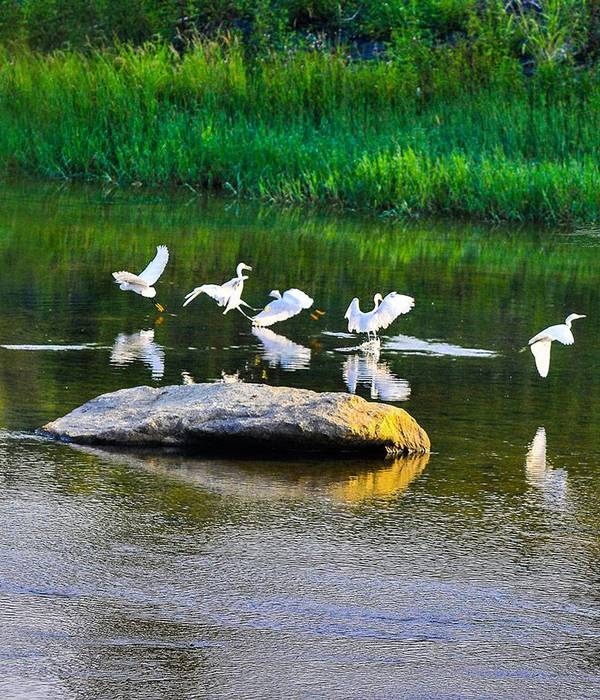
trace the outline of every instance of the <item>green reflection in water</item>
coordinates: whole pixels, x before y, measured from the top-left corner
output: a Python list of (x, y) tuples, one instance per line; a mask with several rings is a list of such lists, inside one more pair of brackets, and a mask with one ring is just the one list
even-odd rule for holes
[[(353, 341), (325, 334), (345, 330), (343, 312), (355, 294), (366, 300), (376, 291), (396, 290), (414, 295), (418, 306), (388, 331), (409, 336), (408, 345), (384, 339), (381, 361), (385, 371), (408, 383), (408, 400), (402, 403), (427, 428), (438, 451), (499, 451), (504, 443), (525, 445), (540, 424), (563, 438), (566, 448), (595, 448), (600, 389), (596, 367), (599, 254), (597, 233), (520, 229), (424, 223), (403, 224), (294, 209), (282, 210), (193, 198), (70, 187), (4, 184), (0, 193), (0, 250), (3, 260), (1, 344), (80, 345), (82, 349), (58, 351), (0, 349), (0, 407), (2, 423), (9, 428), (34, 428), (97, 394), (138, 383), (180, 383), (182, 371), (200, 381), (238, 372), (240, 379), (329, 390), (345, 390), (343, 363), (348, 359), (334, 350)], [(223, 315), (209, 299), (201, 299), (182, 311), (183, 295), (198, 283), (229, 279), (240, 259), (255, 267), (244, 294), (253, 306), (264, 302), (271, 288), (301, 287), (328, 313), (317, 322), (306, 314), (272, 329), (304, 348), (309, 357), (296, 372), (269, 358), (241, 315)], [(589, 314), (576, 330), (576, 346), (555, 350), (549, 380), (541, 382), (528, 355), (515, 353), (533, 333), (550, 323), (561, 321), (570, 310)], [(169, 313), (159, 317), (150, 301), (118, 291), (109, 274), (115, 269), (142, 269), (159, 242), (171, 248), (172, 259), (158, 286), (158, 298)], [(116, 338), (151, 329), (165, 368), (152, 371), (142, 358), (120, 367), (109, 362)], [(410, 344), (416, 338), (493, 351), (490, 357), (470, 357), (451, 352), (439, 357)], [(365, 383), (356, 390), (370, 394)]]

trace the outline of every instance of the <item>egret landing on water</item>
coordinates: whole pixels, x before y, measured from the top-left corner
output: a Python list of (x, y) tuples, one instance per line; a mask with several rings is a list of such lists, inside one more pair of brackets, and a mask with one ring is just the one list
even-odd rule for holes
[(248, 318), (251, 318), (241, 310), (241, 305), (256, 311), (240, 298), (243, 291), (244, 281), (249, 277), (242, 274), (246, 270), (251, 271), (253, 268), (243, 263), (239, 263), (236, 269), (236, 277), (235, 277), (221, 285), (213, 284), (207, 284), (197, 287), (185, 296), (184, 308), (200, 294), (204, 293), (215, 300), (220, 307), (226, 307), (223, 315), (236, 308), (241, 313)]
[(313, 299), (299, 289), (293, 288), (285, 291), (282, 296), (278, 289), (270, 292), (269, 296), (275, 300), (266, 305), (262, 311), (252, 318), (253, 325), (259, 327), (266, 327), (290, 318), (298, 314), (304, 309), (308, 309), (314, 304)]
[(376, 338), (378, 330), (387, 328), (398, 316), (408, 313), (415, 305), (415, 301), (412, 297), (392, 292), (384, 297), (378, 293), (374, 295), (374, 308), (368, 312), (361, 312), (358, 298), (354, 298), (347, 309), (345, 317), (348, 321), (348, 332), (366, 333), (368, 341)]
[[(169, 259), (169, 255), (168, 248), (164, 245), (159, 245), (156, 249), (157, 251), (156, 256), (140, 274), (136, 275), (127, 271), (122, 271), (114, 272), (113, 276), (122, 291), (131, 291), (148, 298), (154, 298), (156, 295), (156, 290), (153, 285), (155, 284), (163, 273)], [(159, 311), (164, 311), (164, 307), (159, 304), (155, 304)]]
[(534, 357), (538, 371), (541, 377), (547, 377), (549, 371), (550, 361), (551, 345), (554, 340), (566, 345), (572, 345), (574, 342), (574, 338), (571, 328), (572, 321), (586, 317), (585, 315), (575, 314), (570, 314), (566, 319), (564, 324), (560, 324), (548, 327), (530, 339), (528, 344)]

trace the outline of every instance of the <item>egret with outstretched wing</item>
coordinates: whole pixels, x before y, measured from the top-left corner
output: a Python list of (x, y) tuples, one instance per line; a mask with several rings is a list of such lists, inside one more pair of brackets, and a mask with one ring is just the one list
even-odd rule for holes
[(204, 293), (216, 301), (219, 307), (225, 307), (224, 315), (233, 309), (236, 309), (245, 316), (248, 316), (239, 307), (244, 306), (251, 308), (248, 304), (241, 299), (244, 282), (249, 277), (243, 274), (244, 270), (252, 271), (252, 268), (244, 263), (239, 263), (236, 269), (236, 277), (220, 285), (214, 284), (207, 284), (197, 287), (185, 296), (184, 307), (196, 298), (199, 294)]
[(574, 342), (574, 338), (571, 328), (572, 321), (578, 319), (585, 318), (585, 315), (575, 314), (570, 314), (566, 319), (564, 324), (560, 324), (548, 327), (530, 339), (528, 344), (534, 357), (537, 369), (541, 377), (547, 377), (549, 370), (550, 363), (551, 345), (553, 341), (557, 341), (565, 345), (572, 345)]
[(271, 290), (270, 295), (275, 300), (266, 305), (262, 311), (252, 318), (253, 325), (260, 327), (266, 327), (290, 318), (298, 314), (305, 309), (309, 309), (313, 304), (313, 299), (299, 289), (294, 288), (286, 290), (282, 295), (278, 290)]
[(412, 297), (391, 292), (385, 298), (377, 292), (374, 297), (374, 308), (368, 312), (361, 312), (359, 298), (354, 298), (347, 309), (345, 317), (348, 321), (348, 332), (366, 333), (369, 339), (376, 336), (378, 330), (387, 328), (399, 316), (407, 313), (414, 307), (415, 301)]
[(168, 247), (164, 245), (160, 245), (156, 247), (157, 252), (155, 257), (139, 275), (136, 275), (127, 271), (122, 271), (114, 272), (113, 276), (117, 284), (119, 284), (121, 290), (134, 292), (148, 298), (154, 298), (156, 295), (156, 290), (153, 285), (155, 284), (163, 273), (169, 259)]

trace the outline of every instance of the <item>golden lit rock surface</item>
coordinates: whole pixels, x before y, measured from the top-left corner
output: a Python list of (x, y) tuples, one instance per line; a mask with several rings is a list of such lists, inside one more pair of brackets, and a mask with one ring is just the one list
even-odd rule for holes
[(429, 452), (430, 444), (427, 434), (407, 412), (397, 407), (368, 401), (346, 393), (319, 393), (308, 390), (241, 383), (226, 384), (200, 384), (154, 388), (143, 386), (101, 395), (62, 417), (44, 426), (44, 431), (54, 437), (78, 443), (100, 444), (190, 446), (201, 449), (304, 452), (363, 452), (395, 454)]

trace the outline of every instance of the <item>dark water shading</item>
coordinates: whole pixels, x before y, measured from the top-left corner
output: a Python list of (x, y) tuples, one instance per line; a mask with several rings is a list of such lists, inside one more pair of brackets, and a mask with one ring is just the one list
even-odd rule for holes
[[(393, 224), (383, 221), (228, 205), (224, 202), (72, 188), (6, 185), (0, 191), (0, 294), (0, 545), (0, 696), (4, 698), (269, 698), (579, 698), (600, 696), (600, 568), (599, 443), (600, 389), (598, 385), (600, 240), (593, 232), (480, 228), (465, 225)], [(160, 451), (114, 452), (49, 443), (30, 434), (35, 428), (99, 393), (142, 383), (153, 385), (223, 379), (235, 379), (328, 390), (352, 388), (364, 396), (400, 402), (429, 430), (435, 453), (405, 461), (207, 459)], [(259, 338), (239, 314), (223, 315), (205, 298), (181, 310), (182, 295), (201, 282), (228, 280), (240, 259), (254, 266), (245, 297), (257, 306), (272, 288), (303, 288), (327, 314), (316, 322), (305, 313)], [(393, 289), (415, 295), (417, 307), (382, 339), (381, 356), (369, 359), (337, 349), (357, 345), (344, 334), (343, 314), (350, 298)], [(114, 269), (143, 267), (159, 242), (170, 246), (173, 259), (157, 289), (168, 313), (159, 316), (149, 301), (119, 291), (109, 277)], [(562, 320), (571, 310), (589, 315), (575, 327), (576, 345), (554, 349), (549, 379), (539, 380), (530, 355), (516, 352), (541, 327)]]

